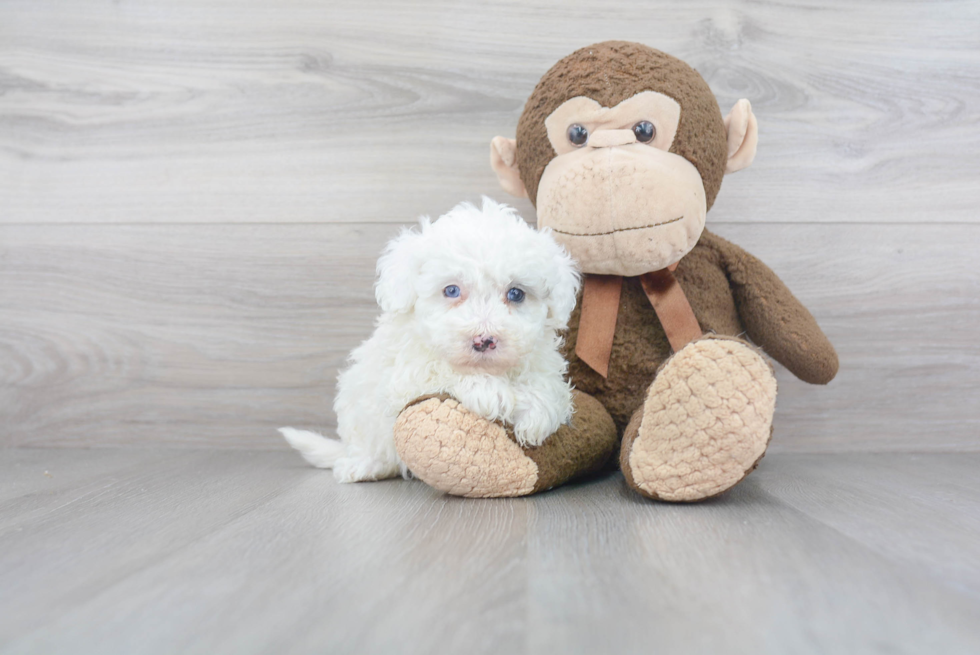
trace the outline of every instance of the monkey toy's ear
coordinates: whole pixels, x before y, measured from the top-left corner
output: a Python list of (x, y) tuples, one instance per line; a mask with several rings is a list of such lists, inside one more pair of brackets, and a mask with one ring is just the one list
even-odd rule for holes
[(758, 141), (758, 127), (756, 118), (747, 99), (740, 99), (724, 119), (724, 123), (727, 131), (728, 157), (726, 173), (732, 173), (748, 167), (754, 159), (756, 153)]
[(516, 140), (498, 136), (492, 139), (490, 151), (490, 160), (491, 166), (496, 173), (501, 187), (507, 192), (516, 197), (527, 197), (527, 192), (520, 176), (516, 158)]

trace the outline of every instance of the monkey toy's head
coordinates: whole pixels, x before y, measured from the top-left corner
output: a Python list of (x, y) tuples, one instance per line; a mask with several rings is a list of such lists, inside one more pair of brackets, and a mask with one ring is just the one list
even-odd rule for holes
[(720, 188), (723, 175), (747, 167), (755, 156), (758, 126), (747, 100), (740, 100), (725, 119), (705, 80), (687, 64), (665, 53), (632, 42), (610, 41), (583, 48), (562, 59), (542, 77), (528, 100), (518, 124), (516, 140), (496, 136), (491, 145), (491, 163), (505, 191), (530, 198), (537, 210), (538, 227), (550, 227), (586, 273), (634, 276), (669, 267), (694, 248), (704, 227), (706, 213)]

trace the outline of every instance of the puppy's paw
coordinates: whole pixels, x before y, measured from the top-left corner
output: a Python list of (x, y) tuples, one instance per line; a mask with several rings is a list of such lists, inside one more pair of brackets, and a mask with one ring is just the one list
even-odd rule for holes
[(399, 464), (368, 457), (343, 457), (336, 460), (333, 467), (333, 475), (338, 482), (345, 483), (380, 480), (395, 477), (401, 473)]
[(538, 447), (561, 426), (562, 422), (556, 413), (539, 406), (526, 406), (518, 408), (515, 412), (513, 428), (514, 434), (520, 446)]
[(516, 400), (514, 410), (510, 417), (515, 437), (521, 446), (530, 447), (539, 447), (562, 426), (570, 423), (574, 409), (573, 397), (571, 387), (559, 377), (553, 377), (522, 386), (515, 390)]

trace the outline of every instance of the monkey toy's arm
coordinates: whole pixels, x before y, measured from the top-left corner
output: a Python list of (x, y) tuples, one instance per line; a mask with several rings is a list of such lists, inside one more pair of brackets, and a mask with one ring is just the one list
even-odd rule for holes
[(828, 384), (838, 372), (838, 357), (833, 347), (810, 313), (768, 266), (741, 248), (719, 238), (724, 263), (740, 318), (750, 339), (800, 379), (811, 384)]

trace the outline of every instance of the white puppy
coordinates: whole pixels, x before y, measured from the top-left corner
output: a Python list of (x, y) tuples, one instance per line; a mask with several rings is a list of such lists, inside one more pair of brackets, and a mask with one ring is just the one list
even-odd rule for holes
[(377, 264), (376, 298), (382, 310), (373, 335), (350, 354), (350, 366), (339, 375), (335, 403), (340, 441), (285, 427), (279, 431), (314, 467), (331, 468), (341, 483), (409, 475), (396, 452), (392, 430), (397, 416), (409, 401), (430, 393), (448, 393), (478, 415), (512, 425), (520, 443), (538, 446), (572, 415), (572, 395), (565, 374), (568, 365), (559, 352), (563, 330), (576, 303), (580, 275), (571, 259), (546, 230), (538, 231), (527, 225), (513, 209), (484, 197), (482, 210), (464, 202), (434, 222), (421, 217), (418, 230), (406, 229), (388, 244)]

